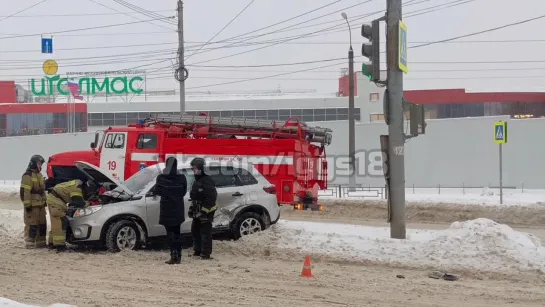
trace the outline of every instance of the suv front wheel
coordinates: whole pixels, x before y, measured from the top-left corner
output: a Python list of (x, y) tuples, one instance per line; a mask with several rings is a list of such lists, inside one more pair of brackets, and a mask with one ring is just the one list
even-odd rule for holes
[(256, 233), (264, 230), (264, 226), (265, 224), (262, 218), (259, 214), (252, 212), (244, 212), (238, 216), (232, 224), (232, 232), (235, 240), (240, 238), (240, 237)]
[(137, 226), (134, 222), (127, 220), (120, 220), (110, 225), (107, 231), (105, 239), (105, 243), (108, 251), (113, 252), (117, 252), (137, 249), (139, 242), (139, 231)]

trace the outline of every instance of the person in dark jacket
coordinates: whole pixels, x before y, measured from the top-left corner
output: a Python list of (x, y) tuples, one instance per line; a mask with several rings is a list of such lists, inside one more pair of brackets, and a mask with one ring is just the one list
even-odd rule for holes
[(217, 195), (216, 185), (213, 179), (204, 172), (205, 160), (201, 158), (194, 158), (191, 162), (191, 166), (195, 177), (195, 181), (190, 192), (190, 196), (192, 203), (188, 211), (189, 217), (193, 218), (191, 227), (191, 231), (193, 239), (194, 249), (194, 256), (199, 256), (203, 259), (211, 259), (212, 247), (212, 225), (215, 213), (217, 209), (216, 203)]
[(173, 157), (169, 157), (166, 162), (166, 166), (162, 174), (159, 175), (156, 180), (155, 194), (161, 197), (160, 204), (160, 212), (159, 223), (165, 227), (169, 243), (170, 253), (170, 259), (164, 262), (168, 264), (177, 264), (181, 263), (181, 248), (182, 244), (181, 235), (181, 225), (185, 220), (185, 211), (183, 198), (187, 192), (187, 178), (177, 170), (177, 160)]

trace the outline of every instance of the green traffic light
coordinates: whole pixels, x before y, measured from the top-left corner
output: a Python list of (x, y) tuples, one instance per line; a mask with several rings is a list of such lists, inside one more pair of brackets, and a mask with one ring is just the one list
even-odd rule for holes
[(368, 66), (368, 65), (364, 63), (362, 64), (362, 68), (361, 70), (363, 75), (369, 78), (369, 80), (372, 80), (372, 76), (371, 72), (369, 72), (367, 68)]

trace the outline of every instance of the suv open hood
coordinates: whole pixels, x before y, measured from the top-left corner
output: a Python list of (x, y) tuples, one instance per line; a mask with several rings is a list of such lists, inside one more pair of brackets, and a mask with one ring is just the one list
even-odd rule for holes
[(108, 183), (117, 185), (117, 187), (130, 196), (133, 196), (134, 193), (131, 191), (117, 180), (101, 170), (101, 169), (89, 163), (82, 161), (76, 161), (75, 166), (82, 172), (91, 180), (95, 181), (98, 184), (103, 185)]

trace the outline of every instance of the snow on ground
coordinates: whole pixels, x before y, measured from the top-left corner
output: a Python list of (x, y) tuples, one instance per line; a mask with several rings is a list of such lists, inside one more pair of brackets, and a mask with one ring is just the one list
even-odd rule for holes
[[(406, 188), (406, 201), (416, 203), (440, 203), (463, 204), (492, 205), (500, 205), (500, 197), (499, 189), (493, 189), (485, 187), (486, 188)], [(545, 190), (535, 189), (503, 189), (503, 205), (517, 206), (526, 205), (532, 205), (545, 203)], [(320, 199), (364, 200), (379, 200), (384, 199), (384, 189), (380, 188), (372, 188), (368, 191), (360, 191), (350, 192), (348, 197), (339, 198), (332, 195), (332, 188), (328, 190), (320, 191)], [(0, 200), (15, 199), (19, 197), (19, 180), (0, 180)]]
[[(36, 305), (30, 305), (17, 302), (13, 301), (6, 298), (0, 297), (0, 307), (40, 307)], [(53, 305), (49, 305), (49, 307), (76, 307), (72, 305), (60, 304), (51, 304)]]
[(414, 267), (422, 266), (450, 270), (476, 270), (490, 272), (512, 272), (538, 270), (545, 272), (545, 249), (538, 238), (530, 234), (518, 232), (506, 225), (496, 223), (491, 220), (483, 218), (464, 222), (455, 222), (446, 230), (419, 230), (409, 229), (407, 239), (403, 240), (390, 239), (389, 229), (385, 228), (354, 225), (291, 221), (281, 220), (269, 230), (257, 235), (246, 237), (241, 240), (250, 248), (276, 248), (319, 256), (326, 256), (351, 262), (369, 261)]
[[(500, 193), (499, 189), (493, 189), (485, 187), (485, 188), (411, 188), (406, 188), (406, 201), (418, 203), (423, 202), (430, 203), (432, 202), (441, 203), (474, 204), (485, 205), (500, 205)], [(535, 189), (503, 189), (503, 205), (532, 205), (545, 202), (545, 190)], [(372, 200), (383, 199), (384, 188), (371, 188), (366, 191), (359, 191), (349, 192), (349, 196), (341, 199), (352, 200)], [(319, 191), (321, 199), (340, 199), (332, 195), (332, 190)]]
[[(452, 270), (476, 270), (490, 272), (511, 272), (538, 270), (545, 272), (545, 249), (538, 238), (533, 235), (516, 231), (506, 225), (496, 223), (488, 219), (481, 218), (474, 220), (452, 223), (450, 228), (442, 230), (425, 230), (409, 229), (406, 241), (390, 239), (389, 228), (355, 225), (281, 220), (269, 230), (237, 241), (217, 242), (218, 250), (227, 249), (239, 254), (243, 251), (256, 255), (273, 251), (283, 254), (287, 257), (291, 255), (306, 254), (331, 258), (351, 262), (369, 261), (414, 267), (424, 266)], [(22, 210), (9, 210), (1, 209), (0, 214), (0, 239), (17, 244), (22, 243)]]

